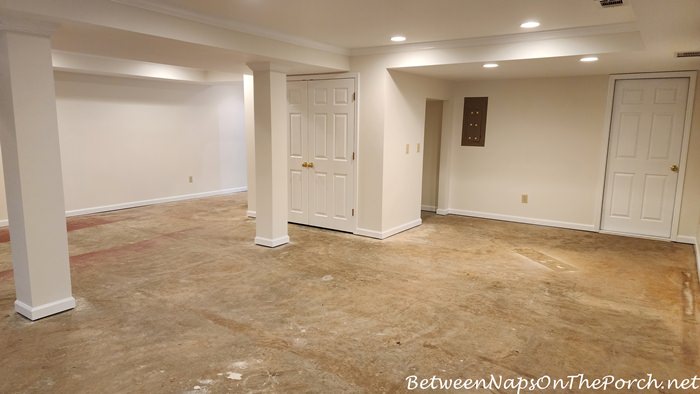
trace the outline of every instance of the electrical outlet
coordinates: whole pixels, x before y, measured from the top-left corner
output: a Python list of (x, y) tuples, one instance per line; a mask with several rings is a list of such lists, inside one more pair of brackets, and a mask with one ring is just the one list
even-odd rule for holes
[(189, 176), (189, 183), (193, 183), (193, 176)]
[(410, 150), (410, 144), (406, 144), (406, 154), (409, 154)]
[(526, 204), (528, 203), (528, 194), (522, 194), (521, 197), (521, 203)]

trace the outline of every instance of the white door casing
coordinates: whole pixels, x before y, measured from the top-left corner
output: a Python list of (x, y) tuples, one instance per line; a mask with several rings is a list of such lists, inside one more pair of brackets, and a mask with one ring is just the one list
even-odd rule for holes
[[(327, 79), (323, 80), (288, 82), (288, 91), (295, 91), (303, 89), (303, 93), (289, 94), (290, 102), (290, 181), (290, 221), (297, 223), (350, 232), (355, 231), (354, 201), (355, 193), (354, 189), (355, 107), (354, 99), (355, 87), (355, 79)], [(306, 108), (299, 102), (306, 96)], [(293, 138), (300, 142), (301, 146), (294, 145)], [(303, 132), (297, 133), (297, 126)]]
[(615, 86), (611, 122), (601, 228), (604, 231), (663, 238), (671, 238), (680, 161), (683, 142), (689, 83), (689, 78), (660, 78), (656, 79), (637, 79), (617, 80)]

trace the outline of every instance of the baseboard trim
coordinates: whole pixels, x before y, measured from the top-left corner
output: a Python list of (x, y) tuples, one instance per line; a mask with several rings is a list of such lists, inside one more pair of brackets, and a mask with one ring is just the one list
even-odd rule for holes
[(421, 208), (422, 211), (435, 212), (436, 212), (437, 207), (436, 206), (428, 205), (422, 205)]
[(402, 232), (418, 226), (422, 224), (422, 219), (417, 219), (412, 221), (381, 232), (359, 228), (357, 228), (354, 234), (367, 237), (378, 239), (382, 240)]
[(448, 209), (436, 209), (436, 214), (441, 215), (448, 215), (450, 212), (450, 210)]
[(595, 226), (592, 224), (584, 224), (542, 219), (523, 217), (507, 215), (456, 209), (447, 209), (448, 213), (461, 216), (475, 217), (480, 218), (497, 220), (520, 223), (537, 225), (585, 231), (595, 232)]
[(252, 211), (248, 210), (246, 213), (247, 217), (254, 218), (256, 217), (256, 211)]
[(15, 301), (15, 309), (17, 313), (33, 321), (46, 317), (75, 308), (76, 304), (74, 297), (69, 297), (60, 300), (34, 307), (32, 307), (18, 300)]
[(699, 240), (696, 239), (696, 241), (694, 244), (695, 253), (697, 270), (698, 279), (700, 282), (700, 249)]
[(263, 246), (270, 248), (274, 248), (286, 244), (290, 242), (289, 236), (285, 236), (273, 239), (255, 236), (255, 244)]
[(675, 242), (688, 244), (695, 245), (696, 245), (696, 238), (691, 236), (682, 236), (680, 235), (676, 237)]
[(382, 237), (382, 233), (377, 231), (360, 228), (358, 226), (354, 232), (355, 235), (378, 239), (383, 239)]
[[(66, 217), (69, 217), (99, 213), (131, 208), (181, 201), (232, 194), (247, 191), (247, 187), (238, 187), (236, 188), (230, 188), (206, 192), (166, 197), (115, 204), (88, 208), (66, 211)], [(6, 227), (8, 224), (8, 219), (0, 220), (0, 227)]]

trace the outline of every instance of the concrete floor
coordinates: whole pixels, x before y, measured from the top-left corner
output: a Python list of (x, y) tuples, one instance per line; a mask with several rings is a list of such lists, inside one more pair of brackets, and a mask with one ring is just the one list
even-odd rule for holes
[(612, 374), (629, 379), (653, 372), (657, 378), (694, 376), (700, 367), (699, 326), (692, 314), (698, 305), (683, 305), (684, 272), (692, 274), (692, 291), (698, 292), (692, 247), (685, 245), (462, 217), (425, 214), (423, 226), (382, 241), (302, 226), (290, 225), (291, 244), (272, 250), (252, 245), (255, 221), (245, 217), (245, 193), (229, 196), (161, 205), (68, 219), (73, 285), (77, 309), (32, 323), (13, 312), (14, 292), (7, 235), (0, 238), (0, 294), (0, 392), (120, 393), (139, 392), (404, 392), (407, 375), (480, 378), (496, 373), (509, 377), (565, 376), (582, 372), (594, 377)]

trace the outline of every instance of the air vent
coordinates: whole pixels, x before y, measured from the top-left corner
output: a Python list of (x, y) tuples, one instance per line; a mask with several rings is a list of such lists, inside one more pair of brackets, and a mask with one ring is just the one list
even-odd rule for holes
[(608, 8), (620, 6), (624, 5), (624, 0), (599, 0), (600, 5), (604, 8)]
[(696, 57), (700, 57), (700, 51), (689, 51), (687, 52), (677, 52), (676, 55), (677, 58)]

